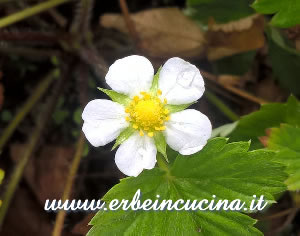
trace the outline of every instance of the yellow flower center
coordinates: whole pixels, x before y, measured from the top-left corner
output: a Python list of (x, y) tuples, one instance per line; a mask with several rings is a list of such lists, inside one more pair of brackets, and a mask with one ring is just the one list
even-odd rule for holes
[(127, 106), (125, 110), (128, 115), (125, 119), (131, 123), (133, 128), (139, 130), (139, 133), (142, 137), (146, 132), (149, 137), (153, 137), (155, 132), (165, 130), (164, 122), (170, 119), (168, 109), (164, 108), (167, 103), (167, 100), (162, 101), (158, 96), (161, 95), (161, 91), (159, 89), (156, 95), (152, 95), (146, 92), (141, 92), (139, 96), (134, 96), (132, 102)]

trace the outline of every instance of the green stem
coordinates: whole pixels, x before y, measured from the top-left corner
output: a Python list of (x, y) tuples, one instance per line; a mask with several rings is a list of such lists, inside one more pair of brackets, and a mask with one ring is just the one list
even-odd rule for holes
[(206, 98), (212, 103), (226, 116), (230, 119), (230, 120), (235, 121), (239, 120), (239, 116), (230, 109), (226, 104), (222, 102), (219, 98), (209, 91), (206, 90), (205, 93)]
[(43, 112), (38, 120), (37, 125), (32, 134), (27, 147), (23, 155), (20, 159), (15, 168), (11, 176), (9, 183), (8, 183), (6, 191), (3, 196), (3, 203), (0, 209), (0, 229), (3, 224), (4, 219), (7, 211), (9, 207), (13, 196), (15, 192), (22, 177), (25, 168), (37, 145), (39, 141), (43, 131), (52, 113), (55, 108), (58, 98), (63, 89), (63, 86), (65, 79), (61, 78), (55, 87), (49, 101), (48, 102), (45, 109), (45, 112)]
[(49, 0), (49, 1), (38, 4), (32, 7), (30, 7), (14, 14), (8, 16), (1, 19), (0, 20), (0, 28), (10, 25), (14, 23), (22, 20), (29, 17), (59, 5), (69, 1), (71, 0)]
[(17, 127), (28, 113), (29, 113), (32, 108), (41, 97), (47, 90), (51, 83), (55, 77), (54, 75), (57, 73), (57, 70), (52, 70), (46, 77), (45, 79), (41, 81), (35, 89), (31, 96), (28, 99), (21, 109), (5, 130), (3, 132), (0, 138), (0, 155), (1, 153), (3, 148), (6, 143), (13, 133)]
[[(83, 133), (81, 133), (79, 138), (78, 141), (76, 152), (70, 168), (68, 176), (66, 182), (63, 194), (62, 199), (63, 202), (69, 198), (71, 194), (72, 186), (73, 186), (76, 175), (82, 156), (84, 148), (85, 140)], [(53, 232), (52, 231), (52, 236), (60, 236), (62, 232), (64, 223), (64, 220), (66, 215), (66, 211), (62, 210), (60, 211), (59, 211), (56, 217), (56, 219)]]

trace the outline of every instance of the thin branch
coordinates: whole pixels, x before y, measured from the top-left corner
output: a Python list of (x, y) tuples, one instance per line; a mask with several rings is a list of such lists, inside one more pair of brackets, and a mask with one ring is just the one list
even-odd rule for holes
[(50, 1), (43, 2), (36, 5), (32, 7), (30, 7), (21, 11), (0, 19), (0, 28), (5, 27), (12, 24), (32, 16), (47, 10), (51, 8), (55, 7), (59, 5), (67, 2), (71, 0), (48, 0)]
[(33, 132), (26, 149), (23, 155), (20, 160), (17, 164), (12, 174), (5, 193), (3, 197), (3, 204), (0, 209), (0, 228), (3, 224), (4, 218), (12, 200), (12, 198), (21, 179), (25, 168), (29, 160), (36, 149), (38, 143), (48, 121), (55, 108), (57, 102), (60, 95), (63, 90), (63, 86), (66, 78), (61, 78), (53, 89), (53, 93), (50, 98), (45, 109), (45, 111), (41, 114), (36, 127)]
[(225, 85), (221, 83), (219, 83), (217, 76), (203, 70), (200, 70), (204, 77), (209, 80), (215, 83), (229, 91), (245, 99), (250, 101), (261, 105), (264, 104), (269, 103), (269, 102), (263, 99), (253, 95), (245, 91), (230, 85)]
[(95, 47), (89, 46), (91, 47), (83, 47), (79, 49), (79, 55), (85, 63), (91, 66), (96, 75), (100, 77), (101, 78), (105, 77), (105, 76), (108, 71), (108, 66), (104, 59), (99, 54), (98, 56), (97, 50)]
[(125, 23), (129, 32), (129, 34), (134, 42), (137, 47), (139, 44), (139, 38), (136, 30), (135, 25), (130, 16), (129, 10), (127, 5), (126, 0), (119, 0), (120, 7), (124, 18)]
[[(63, 202), (69, 198), (71, 194), (72, 186), (73, 186), (77, 171), (79, 167), (80, 162), (84, 148), (85, 138), (82, 131), (78, 140), (76, 152), (70, 168), (63, 194), (62, 199)], [(60, 236), (63, 228), (64, 220), (66, 215), (66, 211), (60, 210), (62, 211), (59, 211), (56, 217), (56, 219), (54, 229), (52, 233), (52, 236)]]
[(222, 102), (219, 98), (209, 91), (206, 90), (205, 94), (204, 94), (208, 100), (212, 103), (226, 116), (231, 120), (234, 121), (239, 120), (239, 116), (229, 108), (226, 104)]
[(31, 110), (38, 100), (42, 97), (49, 87), (54, 78), (54, 76), (57, 72), (57, 70), (52, 70), (45, 78), (45, 79), (41, 81), (35, 89), (32, 94), (21, 108), (20, 110), (15, 117), (10, 123), (6, 129), (3, 132), (0, 138), (0, 155), (4, 146), (11, 136), (20, 123), (21, 123), (26, 116)]
[(65, 36), (60, 33), (51, 32), (53, 33), (46, 32), (42, 32), (26, 31), (23, 32), (19, 30), (14, 32), (12, 31), (6, 31), (0, 30), (0, 40), (9, 41), (18, 41), (22, 42), (27, 41), (33, 41), (49, 42), (55, 43), (61, 40), (65, 40), (66, 38)]

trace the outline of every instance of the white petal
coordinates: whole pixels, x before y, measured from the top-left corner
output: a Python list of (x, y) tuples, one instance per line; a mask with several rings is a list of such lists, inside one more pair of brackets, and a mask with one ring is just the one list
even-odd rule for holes
[(142, 91), (148, 91), (151, 87), (154, 74), (154, 70), (152, 65), (150, 61), (146, 58), (142, 56), (133, 55), (115, 61), (110, 67), (108, 72), (105, 78), (108, 85), (114, 90), (120, 93), (126, 94), (132, 97)]
[(188, 109), (183, 111), (171, 114), (170, 121), (166, 122), (166, 129), (164, 132), (166, 139), (167, 144), (173, 149), (183, 155), (190, 155), (195, 153), (201, 150), (206, 144), (211, 135), (212, 129), (211, 123), (209, 119), (205, 115), (198, 111), (193, 109)]
[(154, 168), (156, 161), (156, 156), (157, 150), (153, 138), (146, 136), (140, 136), (137, 132), (128, 139), (123, 143), (121, 145), (118, 149), (115, 156), (115, 160), (116, 164), (120, 171), (129, 176), (137, 176), (145, 169), (150, 169)]
[(170, 59), (165, 63), (160, 72), (159, 87), (162, 91), (162, 95), (166, 98), (169, 104), (185, 104), (193, 102), (199, 99), (203, 94), (205, 89), (204, 86), (204, 81), (197, 67), (189, 63), (178, 57), (175, 57)]
[(100, 99), (96, 99), (89, 102), (84, 109), (82, 114), (82, 118), (84, 122), (82, 129), (86, 137), (91, 144), (96, 147), (105, 145), (110, 142), (117, 138), (121, 131), (129, 125), (125, 118), (125, 110), (123, 106), (117, 103), (113, 102), (109, 100)]

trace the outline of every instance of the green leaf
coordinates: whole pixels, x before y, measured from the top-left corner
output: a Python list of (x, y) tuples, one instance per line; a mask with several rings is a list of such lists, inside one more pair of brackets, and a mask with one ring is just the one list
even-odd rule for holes
[(290, 96), (287, 103), (284, 104), (280, 103), (274, 103), (263, 105), (259, 111), (252, 113), (241, 118), (235, 130), (229, 135), (230, 139), (230, 142), (243, 140), (246, 141), (251, 140), (251, 148), (255, 149), (263, 147), (258, 138), (261, 136), (265, 136), (266, 129), (274, 127), (278, 127), (282, 123), (288, 123), (288, 124), (300, 126), (300, 103), (294, 96)]
[(251, 2), (250, 0), (225, 0), (227, 1), (221, 0), (187, 0), (186, 3), (187, 7), (185, 11), (186, 14), (195, 20), (207, 24), (209, 18), (213, 18), (217, 23), (225, 23), (243, 18), (248, 16), (254, 13), (253, 9), (249, 6)]
[(289, 190), (300, 190), (300, 128), (286, 124), (280, 126), (280, 128), (274, 128), (271, 130), (271, 134), (268, 140), (268, 148), (272, 150), (276, 150), (277, 152), (274, 158), (277, 161), (286, 165), (287, 167), (286, 171), (289, 175), (289, 176), (285, 183), (287, 184)]
[(285, 27), (285, 28), (294, 26), (298, 24), (300, 24), (300, 2), (297, 0), (256, 0), (253, 4), (252, 6), (257, 12), (265, 14), (275, 14), (272, 19), (271, 22), (274, 26), (281, 27)]
[(128, 139), (136, 130), (130, 126), (128, 127), (122, 131), (116, 140), (116, 141), (113, 147), (112, 146), (112, 150), (113, 150), (117, 147), (122, 143)]
[(154, 139), (157, 150), (159, 152), (163, 155), (167, 162), (169, 162), (167, 155), (166, 147), (167, 147), (166, 141), (164, 136), (162, 132), (155, 132)]
[(156, 95), (158, 88), (159, 77), (162, 66), (160, 66), (160, 67), (155, 75), (154, 75), (152, 83), (150, 90), (151, 95), (152, 94), (155, 94)]
[(130, 102), (131, 100), (127, 95), (116, 92), (112, 90), (105, 89), (98, 87), (98, 89), (110, 97), (112, 101), (116, 102), (122, 105), (127, 106)]
[[(174, 162), (168, 165), (164, 162), (163, 167), (144, 171), (136, 178), (132, 177), (123, 179), (104, 196), (103, 200), (108, 203), (115, 199), (131, 200), (137, 190), (141, 189), (141, 203), (146, 199), (156, 200), (169, 199), (175, 201), (179, 199), (192, 200), (213, 199), (212, 195), (216, 195), (215, 201), (222, 199), (234, 200), (238, 198), (249, 206), (253, 194), (258, 196), (263, 195), (266, 201), (270, 203), (275, 201), (272, 195), (285, 190), (284, 181), (286, 177), (283, 166), (271, 160), (275, 153), (265, 150), (257, 150), (248, 152), (249, 142), (242, 142), (226, 144), (226, 138), (217, 138), (212, 140), (199, 152), (190, 156), (178, 155)], [(90, 223), (94, 227), (89, 231), (88, 236), (114, 235), (209, 235), (241, 235), (246, 236), (263, 235), (252, 225), (257, 221), (242, 213), (235, 211), (176, 211), (158, 210), (142, 211), (124, 210), (109, 211), (99, 211)], [(159, 163), (164, 160), (160, 158)]]
[(197, 102), (195, 102), (187, 104), (175, 105), (168, 104), (164, 107), (169, 110), (170, 113), (173, 113), (178, 112), (184, 110), (190, 106), (196, 103)]

